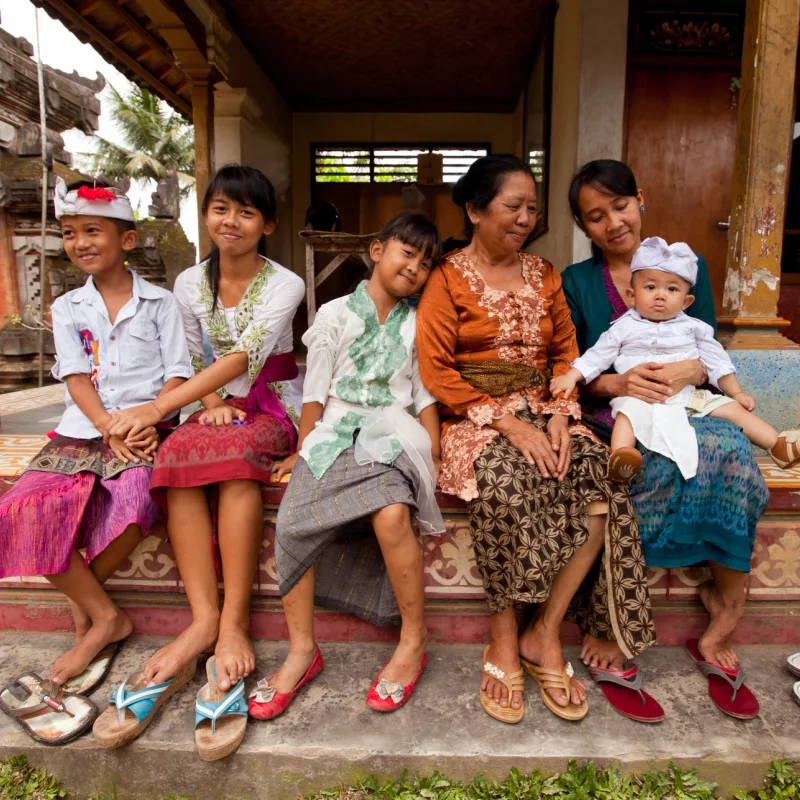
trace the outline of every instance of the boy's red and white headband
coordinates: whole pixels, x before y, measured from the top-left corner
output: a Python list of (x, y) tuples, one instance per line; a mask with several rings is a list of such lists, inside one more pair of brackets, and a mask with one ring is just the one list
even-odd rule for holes
[(67, 191), (67, 186), (63, 179), (58, 178), (56, 183), (54, 201), (56, 219), (60, 220), (62, 216), (83, 215), (103, 217), (131, 222), (136, 221), (129, 198), (124, 194), (110, 188), (95, 188), (84, 186), (72, 191)]

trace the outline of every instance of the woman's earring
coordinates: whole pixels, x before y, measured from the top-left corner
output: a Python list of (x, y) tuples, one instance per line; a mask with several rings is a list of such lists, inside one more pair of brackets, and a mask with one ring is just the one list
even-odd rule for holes
[(639, 209), (640, 213), (644, 213), (645, 212), (645, 208), (644, 204), (640, 204)]

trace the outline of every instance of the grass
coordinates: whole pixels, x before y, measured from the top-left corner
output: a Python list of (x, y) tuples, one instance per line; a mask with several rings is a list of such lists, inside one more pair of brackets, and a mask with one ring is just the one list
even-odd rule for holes
[[(429, 777), (415, 776), (412, 780), (405, 773), (399, 779), (379, 780), (374, 776), (356, 786), (341, 786), (315, 793), (299, 800), (708, 800), (717, 797), (717, 784), (702, 780), (695, 770), (682, 770), (671, 763), (666, 770), (649, 772), (639, 775), (623, 775), (614, 768), (596, 768), (593, 762), (571, 762), (567, 771), (547, 776), (537, 770), (526, 776), (514, 769), (505, 781), (498, 782), (479, 776), (470, 784), (451, 780), (437, 772)], [(30, 766), (25, 755), (4, 757), (0, 762), (0, 798), (6, 800), (126, 800), (123, 792), (118, 795), (115, 786), (91, 798), (78, 798), (62, 789), (59, 781), (44, 769)], [(774, 761), (765, 776), (763, 789), (753, 792), (737, 791), (730, 800), (800, 800), (800, 778), (794, 765), (784, 761)], [(190, 800), (172, 795), (152, 800)]]

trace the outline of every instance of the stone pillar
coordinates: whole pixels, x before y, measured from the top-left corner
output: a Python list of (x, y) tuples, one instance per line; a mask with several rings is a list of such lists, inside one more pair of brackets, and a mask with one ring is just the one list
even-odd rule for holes
[(777, 313), (788, 169), (794, 117), (794, 82), (800, 13), (799, 0), (747, 0), (733, 191), (722, 314), (719, 318), (720, 339), (730, 351), (742, 386), (757, 397), (756, 412), (780, 431), (796, 427), (800, 414), (800, 394), (797, 389), (800, 366), (800, 347), (779, 334), (790, 323), (779, 318)]
[(192, 100), (193, 122), (195, 134), (195, 167), (196, 189), (199, 222), (198, 231), (200, 258), (204, 258), (210, 249), (210, 240), (202, 216), (201, 205), (207, 184), (214, 171), (214, 85), (207, 77), (192, 78)]
[(783, 227), (794, 116), (794, 86), (800, 7), (798, 0), (748, 0), (746, 10), (731, 220), (726, 265), (727, 271), (723, 297), (723, 315), (719, 319), (722, 339), (729, 349), (762, 350), (795, 349), (799, 346), (781, 336), (779, 331), (791, 323), (778, 317), (777, 306), (779, 295)]

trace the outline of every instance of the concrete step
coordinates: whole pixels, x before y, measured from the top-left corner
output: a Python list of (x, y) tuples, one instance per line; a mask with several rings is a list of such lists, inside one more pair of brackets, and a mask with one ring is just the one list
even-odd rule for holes
[[(429, 648), (430, 664), (411, 702), (397, 713), (380, 715), (363, 704), (370, 684), (391, 653), (391, 644), (323, 644), (326, 670), (301, 693), (287, 713), (273, 722), (251, 721), (240, 751), (223, 761), (207, 765), (196, 758), (193, 734), (194, 697), (203, 682), (201, 669), (195, 681), (167, 704), (145, 735), (119, 751), (102, 750), (89, 735), (65, 747), (51, 748), (32, 742), (8, 717), (0, 717), (0, 754), (27, 753), (32, 763), (49, 767), (77, 797), (89, 796), (115, 783), (123, 800), (150, 799), (172, 793), (199, 800), (266, 797), (279, 800), (335, 784), (356, 782), (370, 774), (398, 776), (403, 771), (429, 773), (438, 769), (457, 779), (470, 780), (479, 772), (502, 780), (513, 766), (524, 772), (565, 769), (569, 758), (588, 759), (632, 773), (662, 767), (671, 760), (684, 768), (697, 767), (702, 777), (718, 781), (725, 787), (757, 788), (772, 758), (800, 759), (800, 710), (789, 697), (793, 679), (784, 667), (785, 657), (797, 647), (745, 646), (739, 649), (749, 685), (761, 701), (761, 716), (745, 723), (720, 714), (708, 698), (705, 681), (681, 647), (650, 649), (639, 661), (647, 688), (664, 706), (668, 718), (659, 725), (638, 724), (615, 713), (596, 686), (588, 682), (589, 714), (580, 724), (562, 721), (546, 710), (531, 679), (526, 682), (526, 716), (518, 726), (506, 726), (485, 715), (477, 699), (481, 665), (480, 645), (434, 645)], [(43, 672), (71, 641), (65, 634), (0, 633), (0, 678), (4, 682), (28, 668)], [(118, 658), (108, 682), (93, 698), (102, 706), (117, 683), (166, 640), (158, 637), (133, 637)], [(257, 672), (248, 682), (248, 687), (277, 668), (285, 652), (285, 642), (256, 642)], [(566, 649), (580, 677), (587, 673), (577, 662), (577, 648)]]

